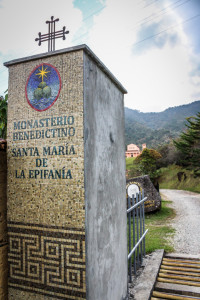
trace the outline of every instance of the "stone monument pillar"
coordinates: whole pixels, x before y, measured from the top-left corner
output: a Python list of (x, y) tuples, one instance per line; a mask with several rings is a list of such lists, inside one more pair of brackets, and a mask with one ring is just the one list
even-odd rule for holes
[(71, 299), (108, 300), (127, 299), (127, 264), (125, 180), (124, 133), (124, 117), (123, 96), (126, 90), (86, 45), (74, 47), (15, 60), (5, 63), (9, 69), (8, 110), (8, 204), (8, 218), (9, 251), (8, 255), (9, 267), (9, 300)]

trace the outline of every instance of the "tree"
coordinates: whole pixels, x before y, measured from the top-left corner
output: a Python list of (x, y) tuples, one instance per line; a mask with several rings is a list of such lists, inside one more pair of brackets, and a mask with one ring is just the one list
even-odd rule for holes
[(137, 157), (136, 158), (133, 163), (137, 165), (137, 169), (139, 170), (141, 176), (142, 175), (148, 174), (153, 181), (157, 175), (157, 171), (156, 173), (157, 168), (156, 164), (157, 160), (161, 158), (161, 154), (157, 151), (153, 149), (151, 149), (145, 148), (139, 156)]
[(181, 152), (182, 156), (181, 160), (180, 161), (182, 165), (191, 169), (194, 171), (195, 176), (200, 176), (200, 112), (194, 117), (192, 117), (186, 118), (187, 122), (186, 125), (187, 129), (186, 131), (181, 133), (180, 137), (178, 140), (174, 141), (174, 143), (177, 149)]
[(168, 166), (174, 164), (178, 164), (180, 159), (180, 152), (175, 146), (172, 140), (169, 144), (166, 144), (162, 145), (157, 149), (159, 153), (160, 153), (162, 157), (158, 160), (156, 164), (157, 164), (157, 168), (167, 167)]
[(5, 94), (5, 98), (4, 96), (0, 96), (0, 138), (6, 139), (7, 131), (7, 105), (8, 95), (6, 90)]

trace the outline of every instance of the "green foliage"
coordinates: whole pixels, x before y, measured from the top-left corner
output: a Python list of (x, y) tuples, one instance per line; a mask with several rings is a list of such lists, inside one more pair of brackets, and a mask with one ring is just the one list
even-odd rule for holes
[(188, 167), (188, 168), (193, 170), (196, 176), (200, 176), (200, 112), (198, 113), (197, 113), (196, 117), (191, 117), (187, 118), (187, 125), (186, 123), (187, 130), (186, 132), (182, 132), (179, 139), (175, 141), (174, 142), (174, 143), (177, 149), (181, 152), (182, 156), (181, 160), (180, 161), (182, 165)]
[(147, 148), (143, 150), (141, 154), (137, 157), (136, 158), (133, 163), (134, 164), (136, 169), (140, 176), (141, 175), (146, 175), (148, 174), (152, 180), (158, 175), (157, 172), (157, 168), (156, 164), (157, 160), (161, 158), (161, 156), (159, 152), (153, 149), (149, 149)]
[(163, 167), (167, 167), (168, 165), (177, 164), (180, 160), (180, 150), (179, 152), (172, 141), (171, 143), (162, 145), (163, 146), (158, 147), (158, 151), (161, 155), (162, 156), (157, 162), (157, 167), (159, 168)]
[(7, 131), (7, 105), (8, 95), (6, 90), (5, 95), (6, 96), (0, 96), (0, 138), (6, 139)]

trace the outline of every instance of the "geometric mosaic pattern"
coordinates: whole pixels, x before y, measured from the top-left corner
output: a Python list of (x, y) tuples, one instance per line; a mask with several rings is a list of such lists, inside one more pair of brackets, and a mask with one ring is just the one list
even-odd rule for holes
[(77, 229), (72, 229), (50, 226), (44, 226), (33, 224), (27, 224), (12, 222), (8, 222), (9, 246), (9, 251), (8, 255), (9, 267), (9, 286), (14, 288), (57, 298), (58, 299), (86, 299), (85, 272), (85, 231)]

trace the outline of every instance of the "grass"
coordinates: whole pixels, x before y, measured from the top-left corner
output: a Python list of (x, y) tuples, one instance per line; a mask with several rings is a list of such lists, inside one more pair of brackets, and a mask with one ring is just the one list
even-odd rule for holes
[(170, 226), (169, 223), (175, 216), (175, 213), (173, 209), (168, 206), (172, 202), (170, 201), (166, 201), (162, 200), (162, 206), (160, 210), (154, 213), (149, 213), (145, 215), (145, 229), (148, 229), (148, 233), (147, 233), (145, 238), (146, 248), (146, 253), (150, 253), (158, 249), (163, 249), (167, 252), (172, 252), (175, 250), (174, 249), (170, 242), (170, 238), (172, 238), (175, 232), (175, 229)]
[(170, 226), (169, 223), (175, 216), (175, 213), (173, 209), (168, 206), (172, 202), (170, 201), (166, 201), (162, 200), (162, 206), (160, 211), (154, 213), (148, 214), (146, 214), (145, 222), (146, 228), (150, 229), (149, 230), (146, 236), (146, 253), (149, 253), (154, 251), (158, 249), (163, 249), (167, 252), (173, 252), (174, 250), (173, 246), (170, 244), (170, 240), (169, 237), (173, 237), (174, 233), (175, 233), (175, 229)]
[(148, 233), (146, 237), (146, 253), (150, 253), (158, 249), (163, 249), (167, 252), (173, 252), (174, 250), (173, 246), (171, 245), (170, 244), (167, 238), (173, 234), (174, 234), (174, 229), (169, 227), (170, 226), (161, 226), (159, 229), (155, 227), (149, 227), (149, 229)]
[[(173, 165), (171, 165), (166, 168), (161, 168), (161, 175), (159, 179), (159, 184), (161, 189), (173, 189), (186, 190), (194, 192), (200, 193), (200, 177), (194, 178), (193, 173), (192, 171), (183, 168), (179, 166)], [(187, 175), (185, 180), (184, 181), (183, 177), (181, 181), (179, 181), (177, 175), (178, 172), (183, 172)]]
[(133, 168), (133, 160), (136, 158), (133, 157), (129, 157), (131, 158), (126, 158), (126, 170), (129, 170)]

